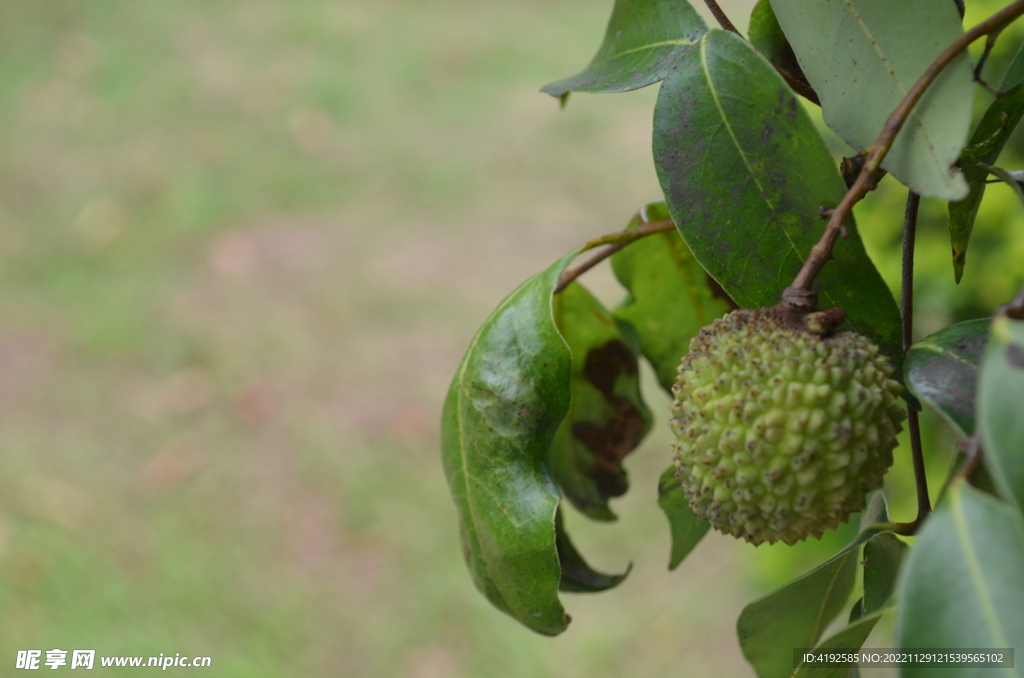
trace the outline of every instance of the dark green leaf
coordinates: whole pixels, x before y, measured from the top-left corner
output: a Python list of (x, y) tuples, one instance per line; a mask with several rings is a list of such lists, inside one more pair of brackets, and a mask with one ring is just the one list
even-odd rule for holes
[(1013, 320), (1004, 315), (997, 315), (992, 323), (990, 337), (982, 365), (979, 387), (979, 416), (982, 434), (985, 462), (1001, 492), (1024, 508), (1024, 321)]
[(961, 436), (966, 438), (973, 434), (975, 423), (975, 398), (979, 367), (988, 335), (989, 319), (982, 319), (958, 323), (931, 335), (910, 347), (904, 365), (905, 383), (916, 396), (936, 409)]
[[(925, 524), (907, 558), (898, 582), (896, 635), (899, 648), (1024, 648), (1024, 579), (1020, 576), (1024, 557), (1024, 523), (1019, 512), (994, 498), (975, 489), (958, 479), (951, 485), (943, 502)], [(967, 667), (942, 669), (942, 675), (954, 678), (1019, 676), (1014, 669), (982, 669)], [(936, 676), (935, 668), (905, 668), (900, 672), (903, 678)]]
[(605, 591), (616, 586), (630, 573), (631, 565), (622, 575), (608, 575), (593, 570), (584, 560), (572, 543), (565, 530), (560, 509), (556, 516), (556, 546), (562, 573), (559, 587), (561, 591), (581, 593)]
[(851, 623), (859, 619), (864, 616), (863, 603), (863, 597), (855, 602), (851, 609), (848, 621)]
[(1018, 50), (1006, 72), (1000, 87), (1004, 92), (1024, 82), (1024, 43)]
[(773, 678), (792, 675), (793, 667), (793, 649), (814, 647), (829, 623), (844, 607), (854, 584), (859, 546), (875, 536), (893, 527), (889, 522), (884, 497), (881, 492), (876, 492), (861, 518), (861, 531), (855, 539), (826, 562), (763, 598), (748, 605), (741, 614), (737, 626), (740, 644), (745, 657), (752, 664), (760, 678)]
[[(702, 328), (721, 316), (732, 307), (731, 301), (697, 262), (675, 230), (644, 237), (613, 255), (610, 261), (617, 278), (630, 294), (614, 312), (615, 317), (631, 324), (639, 337), (643, 353), (655, 369), (660, 384), (667, 391), (671, 392), (681, 358), (688, 352), (689, 342)], [(664, 201), (647, 205), (630, 223), (629, 228), (636, 228), (639, 224), (671, 219)]]
[(572, 354), (570, 383), (572, 398), (569, 411), (558, 430), (549, 452), (549, 463), (552, 475), (564, 494), (581, 512), (596, 520), (614, 520), (615, 516), (608, 505), (608, 498), (624, 495), (628, 487), (627, 476), (622, 464), (624, 457), (636, 448), (652, 425), (652, 416), (640, 395), (637, 357), (612, 315), (581, 285), (572, 283), (554, 298), (555, 321)]
[(675, 475), (676, 469), (673, 465), (663, 473), (659, 482), (659, 496), (658, 503), (668, 518), (672, 541), (669, 569), (674, 570), (696, 545), (709, 529), (709, 523), (694, 514), (679, 482)]
[[(860, 649), (883, 614), (889, 612), (892, 608), (887, 608), (866, 615), (852, 622), (846, 627), (825, 639), (814, 648), (815, 652), (852, 653)], [(832, 664), (804, 664), (790, 674), (794, 678), (847, 678), (851, 673), (850, 665)]]
[(949, 203), (949, 223), (955, 278), (958, 284), (962, 278), (968, 243), (976, 216), (986, 188), (985, 180), (988, 172), (976, 164), (980, 162), (990, 164), (995, 163), (1009, 137), (1024, 114), (1024, 85), (1016, 84), (1001, 98), (994, 101), (987, 110), (960, 157), (959, 164), (969, 185), (969, 193), (963, 200)]
[(799, 78), (805, 79), (794, 53), (780, 26), (772, 8), (769, 0), (758, 0), (752, 11), (748, 28), (748, 33), (750, 44), (772, 63)]
[[(813, 2), (802, 0), (771, 0), (773, 9), (810, 84), (819, 95), (826, 124), (857, 151), (868, 148), (880, 134), (885, 122), (907, 93), (938, 55), (964, 32), (954, 3), (929, 0)], [(951, 200), (963, 199), (967, 194), (967, 184), (958, 173), (950, 171), (967, 139), (972, 114), (973, 76), (969, 57), (965, 52), (947, 66), (909, 117), (881, 166), (920, 194)]]
[(686, 0), (616, 0), (603, 43), (591, 63), (581, 72), (569, 78), (546, 85), (542, 91), (559, 98), (569, 91), (598, 92), (621, 92), (641, 88), (663, 79), (680, 54), (690, 48), (707, 30), (706, 23)]
[[(663, 83), (655, 112), (654, 149), (655, 163), (671, 214), (695, 258), (743, 308), (774, 305), (799, 270), (823, 229), (818, 205), (835, 206), (847, 192), (830, 153), (803, 108), (775, 70), (741, 38), (715, 28), (705, 35), (698, 48), (682, 55), (677, 70)], [(824, 267), (816, 282), (823, 305), (843, 306), (847, 313), (847, 326), (873, 339), (897, 367), (902, 363), (899, 311), (889, 290), (866, 253), (851, 218), (849, 238), (837, 241), (833, 260)]]
[(442, 457), (447, 478), (458, 511), (463, 549), (474, 583), (493, 604), (537, 632), (554, 636), (566, 628), (568, 619), (557, 597), (561, 575), (556, 547), (555, 515), (560, 495), (548, 472), (546, 456), (556, 431), (569, 406), (570, 352), (553, 322), (552, 292), (575, 251), (523, 284), (498, 306), (472, 341), (453, 380), (444, 405), (442, 421)]
[(870, 614), (880, 610), (887, 604), (892, 595), (902, 559), (907, 548), (906, 544), (891, 533), (885, 532), (877, 535), (865, 543), (863, 556), (864, 574), (864, 595), (862, 607), (865, 614)]

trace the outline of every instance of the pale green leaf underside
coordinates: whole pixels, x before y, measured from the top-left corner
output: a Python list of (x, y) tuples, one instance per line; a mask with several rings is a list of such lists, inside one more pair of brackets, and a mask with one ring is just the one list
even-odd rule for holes
[(998, 315), (992, 323), (989, 341), (982, 364), (979, 388), (979, 415), (985, 453), (985, 462), (1002, 493), (1013, 501), (1020, 507), (1024, 507), (1024, 330), (1024, 321), (1012, 320), (1004, 315)]
[[(963, 32), (955, 3), (932, 0), (826, 0), (771, 0), (772, 7), (810, 84), (820, 97), (825, 122), (845, 141), (858, 151), (868, 148), (878, 136), (889, 116), (933, 60)], [(949, 64), (913, 110), (881, 167), (922, 195), (958, 201), (967, 195), (967, 185), (962, 176), (951, 169), (967, 139), (972, 116), (973, 80), (970, 60), (965, 53)]]
[[(898, 585), (897, 641), (899, 647), (996, 648), (1024, 648), (1024, 580), (1021, 576), (1021, 565), (1024, 561), (1024, 524), (1020, 512), (959, 480), (951, 485), (942, 503), (924, 526), (906, 560)], [(976, 677), (1007, 678), (1020, 676), (1016, 669), (978, 668), (944, 668), (941, 675), (956, 678)], [(902, 678), (922, 678), (935, 675), (934, 668), (904, 668)]]

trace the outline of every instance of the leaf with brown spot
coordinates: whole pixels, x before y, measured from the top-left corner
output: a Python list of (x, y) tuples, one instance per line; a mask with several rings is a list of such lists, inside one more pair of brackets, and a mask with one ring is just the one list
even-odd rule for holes
[(581, 285), (573, 283), (556, 296), (554, 303), (555, 321), (572, 354), (570, 381), (572, 400), (569, 410), (552, 443), (548, 457), (552, 475), (566, 497), (583, 513), (596, 520), (615, 520), (615, 515), (608, 506), (608, 499), (623, 495), (628, 487), (627, 475), (622, 465), (623, 458), (637, 447), (652, 425), (652, 416), (640, 396), (637, 356), (614, 317)]
[[(818, 205), (835, 206), (847, 191), (830, 152), (810, 118), (776, 70), (747, 43), (733, 34), (712, 28), (695, 48), (681, 56), (677, 68), (663, 83), (655, 110), (653, 147), (655, 163), (668, 208), (693, 256), (743, 308), (776, 305), (784, 288), (791, 283), (824, 230)], [(850, 237), (836, 241), (832, 259), (823, 269), (814, 283), (823, 307), (838, 306), (846, 309), (846, 327), (871, 338), (897, 367), (901, 365), (900, 314), (891, 293), (866, 252), (852, 219), (846, 221)]]

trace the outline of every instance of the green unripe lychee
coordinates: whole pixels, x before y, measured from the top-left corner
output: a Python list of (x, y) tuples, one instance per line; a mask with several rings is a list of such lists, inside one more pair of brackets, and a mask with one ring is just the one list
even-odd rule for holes
[(894, 369), (872, 341), (851, 331), (828, 334), (827, 311), (803, 317), (802, 325), (774, 308), (735, 311), (705, 328), (691, 341), (689, 353), (683, 358), (673, 392), (671, 426), (678, 439), (674, 446), (677, 476), (694, 511), (720, 531), (755, 543), (783, 541), (791, 544), (839, 525), (865, 506), (865, 494), (881, 487), (905, 413), (897, 401), (903, 387), (891, 377)]

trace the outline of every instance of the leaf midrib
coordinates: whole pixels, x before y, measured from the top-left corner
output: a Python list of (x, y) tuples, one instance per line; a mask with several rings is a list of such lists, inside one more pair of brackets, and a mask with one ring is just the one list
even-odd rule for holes
[(961, 546), (964, 559), (968, 570), (969, 580), (976, 592), (983, 617), (995, 641), (995, 647), (1009, 647), (993, 603), (991, 593), (988, 588), (978, 560), (968, 534), (966, 520), (963, 511), (961, 491), (950, 493), (951, 512), (955, 528), (955, 534)]
[[(710, 68), (707, 62), (707, 38), (705, 37), (701, 43), (700, 51), (701, 66), (710, 92), (720, 117), (749, 174), (773, 217), (773, 221), (786, 238), (801, 263), (805, 263), (805, 258), (795, 243), (782, 222), (778, 219), (776, 208), (769, 199), (735, 134), (735, 133), (727, 118), (711, 76)], [(821, 294), (834, 306), (839, 306), (827, 290), (822, 290)], [(847, 322), (853, 325), (848, 318)], [(711, 35), (710, 31), (707, 35)]]

